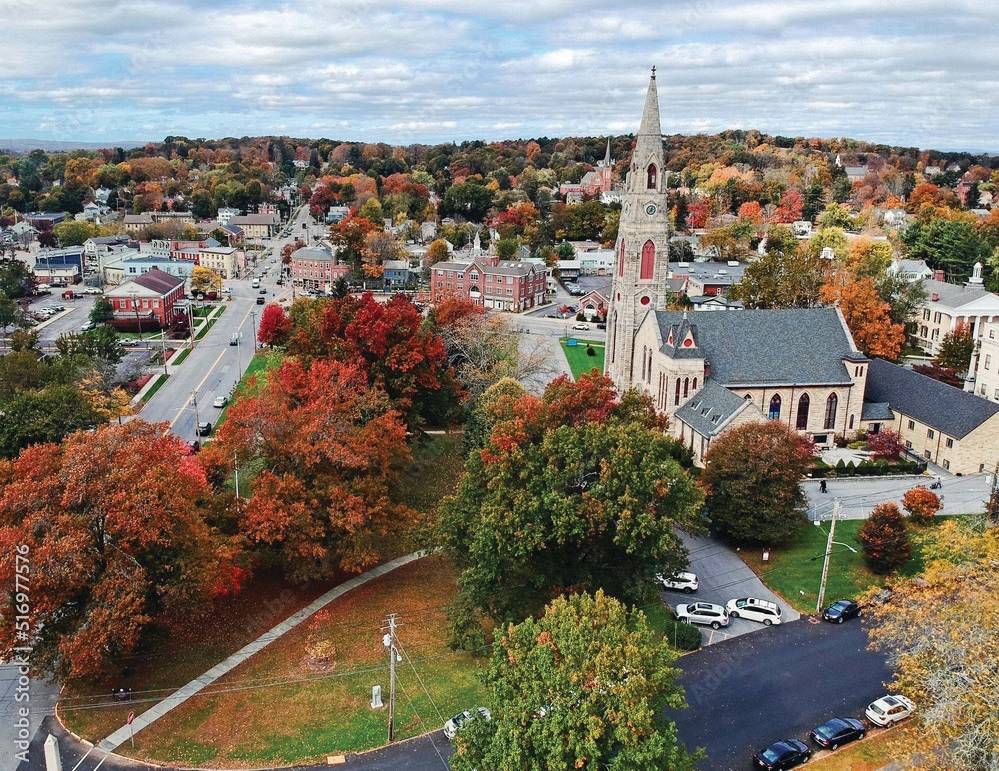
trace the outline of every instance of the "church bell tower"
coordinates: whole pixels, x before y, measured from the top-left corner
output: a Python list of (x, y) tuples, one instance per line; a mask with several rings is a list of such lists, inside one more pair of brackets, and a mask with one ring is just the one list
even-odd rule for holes
[(669, 224), (663, 146), (655, 71), (653, 66), (647, 92), (643, 113), (622, 196), (622, 207), (608, 315), (608, 343), (605, 358), (605, 372), (621, 391), (631, 386), (634, 374), (634, 334), (648, 311), (664, 308), (667, 295)]

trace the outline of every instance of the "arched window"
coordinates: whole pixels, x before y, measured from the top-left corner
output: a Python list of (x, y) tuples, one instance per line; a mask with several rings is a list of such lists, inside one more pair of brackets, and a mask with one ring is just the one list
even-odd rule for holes
[(650, 347), (648, 354), (648, 361), (647, 381), (650, 385), (652, 381), (653, 365), (653, 352)]
[(807, 430), (810, 401), (808, 394), (802, 394), (799, 399), (796, 420), (796, 428), (799, 430)]
[(836, 419), (838, 403), (838, 396), (833, 392), (828, 398), (826, 408), (824, 426), (825, 429), (834, 429)]
[(620, 243), (618, 261), (618, 272), (619, 276), (623, 276), (624, 272), (625, 243), (623, 238), (622, 238)]
[(697, 388), (697, 378), (695, 377), (692, 382), (691, 390), (695, 392), (696, 392)]
[(657, 189), (657, 168), (655, 164), (650, 164), (647, 169), (647, 189)]
[(611, 337), (611, 363), (614, 364), (616, 357), (616, 348), (617, 326), (617, 316), (616, 311), (612, 314)]
[(675, 390), (674, 405), (678, 405), (680, 400), (680, 394), (681, 382), (680, 378), (676, 378)]
[(777, 420), (780, 418), (781, 404), (781, 398), (779, 395), (775, 394), (770, 401), (768, 416), (769, 419), (773, 420)]
[(689, 393), (689, 378), (684, 378), (683, 387), (683, 394), (684, 398), (687, 398)]
[(642, 380), (644, 381), (646, 377), (646, 367), (647, 351), (647, 347), (643, 345), (642, 364)]
[(640, 271), (640, 280), (649, 280), (653, 278), (655, 258), (655, 245), (651, 240), (647, 240), (642, 248)]

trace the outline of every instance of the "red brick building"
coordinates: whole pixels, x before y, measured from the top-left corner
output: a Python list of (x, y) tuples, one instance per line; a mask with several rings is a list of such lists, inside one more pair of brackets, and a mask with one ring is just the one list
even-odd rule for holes
[(170, 327), (184, 312), (176, 308), (177, 302), (184, 297), (184, 279), (167, 273), (157, 268), (153, 268), (139, 276), (106, 291), (105, 298), (111, 303), (114, 313), (114, 321), (120, 326), (131, 326), (135, 324), (149, 324), (149, 329)]
[(337, 262), (336, 257), (329, 249), (323, 246), (300, 247), (291, 254), (290, 262), (291, 272), (294, 283), (307, 291), (327, 291), (340, 277), (346, 277), (349, 272), (349, 265)]
[(494, 257), (486, 256), (467, 263), (459, 262), (443, 262), (435, 264), (431, 270), (431, 302), (437, 303), (450, 296), (466, 298), (485, 308), (518, 312), (532, 308), (544, 303), (546, 288), (546, 272), (543, 266), (515, 261), (501, 261)]

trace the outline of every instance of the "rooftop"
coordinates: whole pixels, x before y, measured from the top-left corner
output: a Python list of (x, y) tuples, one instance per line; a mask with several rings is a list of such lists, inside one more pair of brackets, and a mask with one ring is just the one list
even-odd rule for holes
[(888, 403), (893, 411), (900, 412), (949, 436), (961, 439), (999, 411), (999, 405), (924, 375), (880, 359), (873, 359), (869, 368), (865, 401)]
[(719, 432), (734, 415), (747, 406), (747, 402), (724, 387), (710, 380), (706, 380), (700, 389), (675, 412), (676, 418), (688, 425), (703, 436), (710, 437)]
[[(941, 303), (949, 307), (956, 309), (985, 297), (992, 297), (999, 305), (999, 296), (995, 295), (981, 287), (972, 287), (944, 282), (933, 279), (923, 279), (923, 287), (926, 291), (930, 303)], [(939, 299), (935, 301), (931, 298), (936, 294)]]

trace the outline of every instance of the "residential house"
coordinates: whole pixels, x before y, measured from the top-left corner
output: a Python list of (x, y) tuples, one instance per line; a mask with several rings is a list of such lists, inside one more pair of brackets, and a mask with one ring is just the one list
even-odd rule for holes
[(928, 267), (924, 260), (918, 260), (898, 258), (893, 259), (886, 270), (888, 275), (900, 277), (910, 283), (933, 278), (934, 274), (932, 270)]
[(225, 279), (237, 278), (245, 268), (245, 255), (243, 251), (234, 247), (217, 245), (216, 241), (216, 245), (200, 247), (197, 254), (197, 261), (200, 266), (210, 268)]
[(245, 238), (261, 239), (271, 237), (280, 227), (280, 219), (276, 213), (238, 215), (231, 218), (229, 224), (239, 227), (243, 231)]
[(970, 474), (993, 470), (999, 459), (999, 404), (883, 360), (874, 358), (870, 363), (865, 397), (869, 402), (888, 405), (894, 420), (881, 422), (880, 427), (895, 429), (910, 451), (956, 474)]
[(386, 288), (404, 288), (409, 285), (411, 278), (415, 278), (415, 274), (411, 271), (409, 260), (386, 260), (383, 264), (383, 278)]
[(696, 260), (692, 263), (680, 262), (670, 274), (671, 278), (686, 278), (685, 293), (690, 297), (713, 297), (717, 295), (726, 295), (734, 284), (738, 283), (742, 278), (745, 272), (746, 264), (735, 261), (722, 262), (712, 261), (701, 262)]
[(223, 226), (229, 225), (234, 217), (241, 215), (241, 210), (239, 209), (228, 207), (220, 207), (217, 212), (217, 216), (216, 218), (218, 225)]
[(150, 329), (168, 327), (178, 321), (178, 317), (183, 315), (177, 304), (184, 298), (184, 279), (167, 273), (155, 267), (106, 291), (105, 298), (111, 303), (114, 313), (113, 323), (120, 327), (129, 327), (148, 324)]

